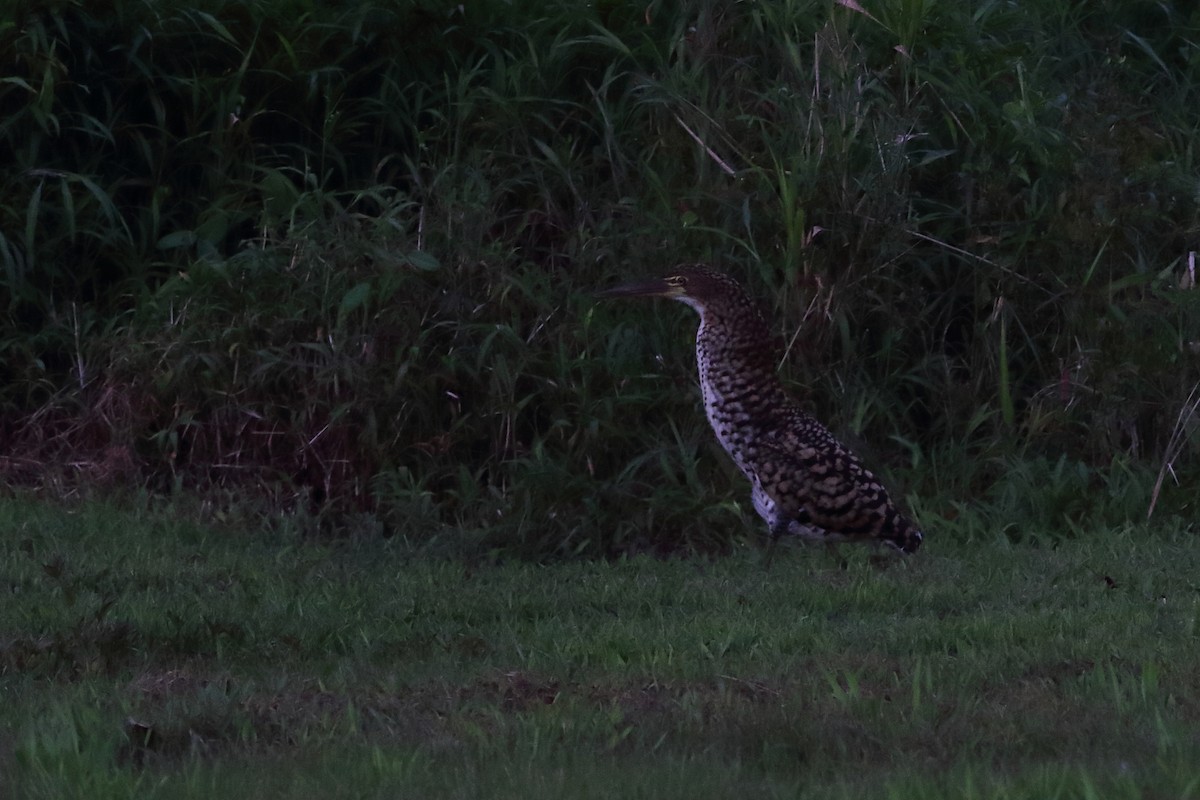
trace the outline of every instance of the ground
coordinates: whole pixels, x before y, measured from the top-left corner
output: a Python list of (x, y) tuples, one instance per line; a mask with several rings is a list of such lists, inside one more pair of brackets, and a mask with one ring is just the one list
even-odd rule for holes
[(63, 508), (19, 498), (0, 501), (5, 602), (1, 652), (0, 768), (6, 796), (23, 797), (393, 797), (583, 797), (874, 796), (1194, 796), (1200, 793), (1200, 562), (1192, 534), (1177, 526), (1119, 528), (1053, 546), (940, 539), (933, 533), (921, 553), (880, 568), (865, 551), (849, 549), (846, 568), (819, 549), (787, 548), (767, 572), (753, 542), (726, 558), (479, 564), (431, 557), (394, 540), (307, 541), (293, 534), (187, 523), (168, 512), (97, 505)]

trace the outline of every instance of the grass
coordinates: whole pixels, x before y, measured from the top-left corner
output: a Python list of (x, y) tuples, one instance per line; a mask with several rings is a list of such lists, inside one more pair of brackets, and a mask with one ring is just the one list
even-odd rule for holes
[(727, 558), (592, 560), (542, 564), (493, 558), (445, 559), (396, 538), (361, 537), (322, 542), (288, 531), (188, 522), (178, 508), (56, 507), (27, 497), (0, 500), (0, 570), (5, 598), (0, 622), (0, 793), (21, 798), (236, 797), (727, 797), (731, 796), (1124, 797), (1200, 795), (1200, 558), (1191, 529), (1177, 524), (1108, 527), (1048, 547), (993, 534), (932, 536), (920, 556), (879, 568), (854, 549), (844, 570), (819, 550), (789, 549), (764, 573), (758, 547), (742, 544)]
[[(815, 0), (655, 2), (316, 3), (311, 0), (17, 0), (0, 15), (0, 251), (0, 795), (17, 797), (604, 796), (1190, 797), (1200, 794), (1198, 611), (1194, 397), (1200, 294), (1195, 289), (1200, 17), (1170, 4)], [(744, 481), (714, 444), (694, 388), (693, 315), (675, 306), (595, 304), (593, 289), (690, 261), (707, 261), (739, 277), (769, 310), (796, 394), (886, 478), (930, 537), (918, 556), (877, 570), (856, 550), (843, 570), (820, 552), (792, 550), (763, 573)]]

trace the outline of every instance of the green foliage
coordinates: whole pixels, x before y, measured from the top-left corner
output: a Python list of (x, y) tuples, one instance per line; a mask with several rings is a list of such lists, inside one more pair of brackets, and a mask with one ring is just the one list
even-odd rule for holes
[(758, 552), (742, 549), (727, 558), (579, 560), (549, 564), (446, 559), (377, 536), (313, 542), (232, 524), (200, 525), (181, 507), (134, 511), (3, 500), (0, 509), (0, 573), (6, 583), (0, 644), (0, 795), (22, 798), (404, 796), (441, 797), (727, 797), (748, 790), (761, 795), (831, 797), (1188, 797), (1200, 781), (1200, 743), (1195, 734), (1200, 665), (1196, 531), (1182, 526), (1092, 527), (1058, 546), (1018, 546), (996, 533), (971, 540), (953, 533), (930, 541), (920, 557), (877, 568), (856, 551), (845, 569), (818, 550), (786, 549), (765, 573)]
[[(1023, 469), (1062, 483), (1027, 482), (1031, 507), (1057, 508), (1078, 473), (1144, 498), (1199, 371), (1195, 356), (1200, 304), (1189, 267), (1198, 227), (1195, 183), (1200, 19), (1169, 6), (906, 1), (871, 10), (830, 2), (640, 4), (516, 3), (102, 2), (20, 3), (0, 32), (0, 46), (11, 55), (0, 89), (0, 275), (0, 434), (13, 445), (0, 466), (8, 480), (182, 488), (315, 517), (320, 528), (346, 531), (362, 513), (390, 532), (427, 541), (451, 525), (468, 532), (452, 546), (548, 555), (730, 547), (731, 532), (757, 526), (733, 501), (745, 487), (714, 451), (691, 389), (690, 323), (684, 310), (593, 305), (589, 290), (681, 261), (708, 260), (739, 276), (766, 299), (812, 407), (887, 472), (912, 473), (905, 488), (929, 511), (925, 522), (989, 499), (1010, 510)], [(1045, 532), (1077, 530), (1087, 509), (1067, 502)], [(1196, 470), (1172, 445), (1171, 472), (1193, 494)], [(1187, 503), (1168, 483), (1160, 510)]]

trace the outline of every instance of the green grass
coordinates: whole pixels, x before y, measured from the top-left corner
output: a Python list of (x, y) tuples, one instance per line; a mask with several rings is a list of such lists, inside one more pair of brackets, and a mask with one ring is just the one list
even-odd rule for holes
[(879, 568), (853, 548), (844, 570), (821, 551), (788, 547), (765, 573), (758, 547), (742, 543), (728, 558), (558, 562), (442, 559), (394, 538), (350, 537), (330, 544), (289, 532), (184, 522), (179, 508), (140, 512), (97, 504), (59, 508), (29, 499), (0, 500), (0, 631), (0, 795), (25, 798), (214, 797), (794, 797), (1200, 797), (1200, 556), (1192, 531), (1178, 525), (1109, 527), (1050, 546), (1015, 544), (1002, 535), (933, 535), (919, 555)]
[[(1188, 267), (1197, 248), (1200, 15), (1177, 3), (903, 0), (866, 9), (830, 0), (647, 2), (562, 0), (327, 4), (304, 0), (17, 0), (0, 15), (0, 244), (0, 488), (33, 487), (46, 498), (88, 498), (59, 510), (24, 499), (0, 499), (0, 797), (457, 796), (721, 796), (1122, 797), (1199, 795), (1197, 550), (1193, 542), (1200, 296)], [(698, 405), (692, 350), (695, 316), (674, 305), (595, 303), (593, 289), (693, 260), (716, 264), (748, 285), (789, 347), (782, 366), (804, 404), (856, 447), (930, 535), (919, 556), (878, 570), (855, 550), (845, 571), (822, 553), (792, 549), (764, 574), (744, 480), (719, 450)]]

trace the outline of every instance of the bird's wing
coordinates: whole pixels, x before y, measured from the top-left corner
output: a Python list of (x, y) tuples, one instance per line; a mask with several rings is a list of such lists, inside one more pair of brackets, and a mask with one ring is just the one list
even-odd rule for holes
[(799, 520), (806, 520), (832, 533), (850, 536), (870, 536), (879, 534), (895, 513), (886, 489), (868, 469), (820, 423), (802, 411), (795, 410), (775, 430), (760, 440), (760, 470), (763, 488), (783, 513)]

